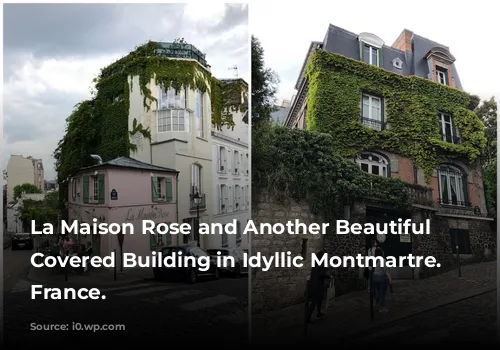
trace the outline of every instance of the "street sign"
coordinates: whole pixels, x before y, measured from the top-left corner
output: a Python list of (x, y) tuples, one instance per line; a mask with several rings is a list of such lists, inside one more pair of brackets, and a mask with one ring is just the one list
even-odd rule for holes
[(118, 198), (118, 194), (116, 190), (114, 189), (112, 189), (110, 196), (111, 194), (111, 200), (117, 200)]

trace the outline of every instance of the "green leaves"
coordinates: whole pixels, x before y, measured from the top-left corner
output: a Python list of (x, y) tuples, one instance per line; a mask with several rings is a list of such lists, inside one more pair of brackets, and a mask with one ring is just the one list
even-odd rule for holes
[[(441, 155), (454, 155), (474, 163), (486, 147), (482, 121), (471, 112), (471, 106), (477, 105), (477, 98), (464, 92), (420, 77), (399, 75), (363, 62), (317, 49), (310, 59), (307, 68), (307, 74), (309, 81), (307, 124), (309, 130), (333, 135), (335, 150), (341, 155), (347, 157), (353, 156), (361, 151), (376, 148), (398, 153), (414, 160), (417, 166), (422, 167), (428, 181)], [(385, 102), (385, 119), (390, 127), (384, 131), (377, 131), (364, 126), (361, 121), (361, 92), (382, 96)], [(442, 141), (439, 136), (438, 112), (448, 113), (452, 114), (462, 140), (461, 144), (453, 144)]]

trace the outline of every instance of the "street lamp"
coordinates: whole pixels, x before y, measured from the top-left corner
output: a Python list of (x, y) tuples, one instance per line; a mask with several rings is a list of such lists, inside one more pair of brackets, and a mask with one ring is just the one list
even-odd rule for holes
[(199, 210), (202, 198), (198, 192), (196, 192), (193, 196), (193, 200), (196, 205), (197, 213), (196, 233), (196, 237), (197, 245), (200, 246), (199, 233), (199, 228), (200, 214)]

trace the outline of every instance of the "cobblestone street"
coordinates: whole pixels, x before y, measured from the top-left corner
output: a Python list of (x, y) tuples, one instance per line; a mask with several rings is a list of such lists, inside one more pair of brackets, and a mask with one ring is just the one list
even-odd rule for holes
[[(7, 344), (13, 343), (36, 344), (35, 341), (54, 339), (90, 340), (96, 337), (105, 340), (112, 340), (116, 343), (149, 336), (156, 337), (161, 333), (176, 339), (187, 339), (191, 342), (218, 338), (246, 340), (248, 332), (248, 279), (244, 277), (238, 279), (224, 278), (214, 281), (209, 280), (190, 285), (180, 282), (158, 282), (151, 280), (116, 287), (100, 288), (102, 294), (106, 295), (106, 300), (55, 300), (31, 299), (29, 292), (32, 284), (41, 284), (48, 287), (76, 287), (64, 283), (48, 284), (29, 281), (22, 278), (21, 268), (16, 267), (11, 275), (12, 280), (10, 288), (4, 291), (4, 338)], [(114, 331), (96, 331), (90, 330), (77, 332), (67, 331), (30, 331), (31, 325), (68, 324), (74, 323), (100, 325), (113, 325), (117, 328), (124, 324), (126, 332)], [(26, 252), (16, 251), (11, 257), (15, 256), (24, 261), (21, 255)]]

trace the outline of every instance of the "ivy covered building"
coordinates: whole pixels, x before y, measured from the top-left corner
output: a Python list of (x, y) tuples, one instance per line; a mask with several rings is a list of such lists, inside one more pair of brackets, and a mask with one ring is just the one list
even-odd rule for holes
[[(359, 164), (360, 169), (375, 176), (398, 178), (404, 182), (411, 196), (413, 207), (410, 213), (404, 212), (381, 196), (374, 198), (367, 196), (345, 205), (344, 216), (354, 222), (377, 222), (409, 218), (418, 223), (430, 217), (432, 224), (431, 235), (408, 238), (388, 235), (378, 237), (379, 242), (389, 255), (434, 255), (445, 269), (453, 266), (457, 251), (463, 259), (487, 259), (496, 257), (495, 241), (486, 208), (481, 166), (479, 159), (485, 145), (484, 126), (473, 111), (480, 100), (464, 91), (455, 64), (455, 58), (447, 47), (417, 35), (405, 29), (392, 46), (386, 45), (382, 39), (371, 33), (354, 34), (330, 24), (323, 41), (311, 43), (295, 86), (297, 92), (284, 126), (331, 134), (338, 154)], [(351, 247), (329, 247), (336, 253), (356, 254), (364, 250), (363, 238), (352, 235)], [(397, 273), (401, 277), (417, 277), (424, 272), (402, 267)]]
[[(242, 98), (234, 100), (233, 95), (246, 96), (241, 90), (241, 85), (224, 83), (212, 76), (211, 69), (204, 54), (192, 45), (181, 40), (170, 43), (149, 42), (103, 69), (96, 81), (96, 92), (92, 100), (82, 102), (68, 119), (66, 134), (55, 153), (57, 162), (58, 178), (65, 179), (80, 168), (93, 165), (90, 154), (99, 155), (104, 163), (120, 157), (130, 157), (138, 161), (165, 168), (175, 169), (179, 174), (175, 188), (177, 201), (177, 217), (179, 221), (190, 223), (195, 229), (199, 216), (200, 222), (213, 222), (213, 213), (218, 211), (213, 206), (214, 185), (212, 161), (212, 129), (222, 131), (234, 128), (233, 114), (247, 108)], [(198, 244), (202, 247), (222, 245), (222, 238), (218, 235), (199, 236), (194, 228), (190, 235), (175, 236), (170, 244)], [(168, 185), (165, 179), (151, 174), (151, 199), (159, 205), (168, 201), (165, 191)], [(64, 193), (63, 198), (67, 200), (69, 193)]]

